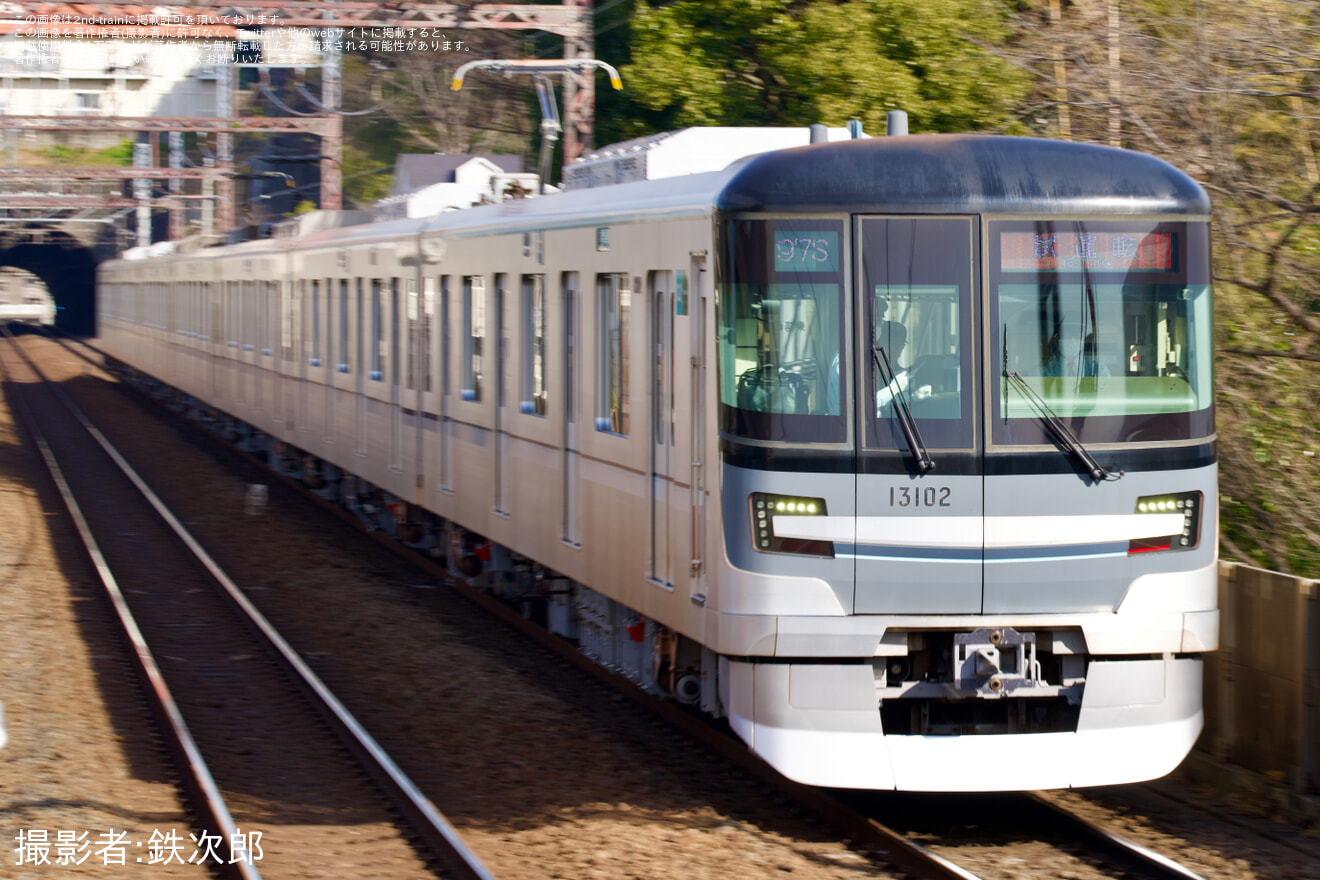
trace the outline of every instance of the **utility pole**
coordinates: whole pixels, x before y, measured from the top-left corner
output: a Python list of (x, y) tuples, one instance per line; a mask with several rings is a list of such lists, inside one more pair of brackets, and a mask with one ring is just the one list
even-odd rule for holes
[[(567, 72), (563, 79), (564, 99), (564, 164), (569, 165), (593, 148), (595, 92), (593, 70)], [(594, 42), (591, 0), (565, 0), (565, 6), (575, 11), (564, 34), (564, 59), (594, 59)]]

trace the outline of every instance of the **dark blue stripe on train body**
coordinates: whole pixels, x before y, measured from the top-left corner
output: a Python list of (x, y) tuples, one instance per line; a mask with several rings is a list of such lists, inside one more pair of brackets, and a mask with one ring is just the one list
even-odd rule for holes
[[(727, 435), (721, 435), (721, 452), (724, 463), (752, 470), (810, 473), (916, 474), (912, 455), (890, 451), (865, 451), (859, 461), (854, 451), (846, 449), (820, 450), (807, 447), (764, 446), (741, 442)], [(981, 457), (978, 453), (929, 451), (936, 465), (935, 476), (958, 475), (1012, 476), (1032, 474), (1071, 474), (1083, 478), (1075, 458), (1061, 449), (1042, 451), (994, 452)], [(1132, 473), (1199, 469), (1216, 463), (1216, 445), (1213, 439), (1192, 446), (1117, 450), (1093, 450), (1094, 458), (1107, 469)]]

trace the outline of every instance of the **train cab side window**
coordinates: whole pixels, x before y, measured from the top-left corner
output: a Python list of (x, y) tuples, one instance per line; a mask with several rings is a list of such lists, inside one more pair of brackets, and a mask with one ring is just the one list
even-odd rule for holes
[(523, 275), (521, 283), (521, 362), (520, 407), (523, 413), (545, 416), (547, 408), (545, 365), (546, 314), (545, 308), (543, 275)]
[(624, 272), (597, 275), (597, 400), (596, 423), (597, 430), (623, 435), (629, 434), (628, 363), (627, 337), (631, 295), (630, 278)]
[(481, 401), (483, 369), (482, 351), (485, 334), (485, 285), (483, 276), (463, 276), (463, 375), (462, 398), (471, 401)]

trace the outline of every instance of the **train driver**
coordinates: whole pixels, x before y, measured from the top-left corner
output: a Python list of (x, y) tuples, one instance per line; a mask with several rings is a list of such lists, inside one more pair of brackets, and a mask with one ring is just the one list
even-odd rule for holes
[(907, 329), (902, 323), (895, 321), (883, 321), (878, 325), (875, 343), (877, 347), (882, 347), (894, 372), (893, 380), (877, 391), (877, 415), (883, 415), (898, 393), (907, 394), (910, 377), (910, 370), (899, 365), (907, 344)]

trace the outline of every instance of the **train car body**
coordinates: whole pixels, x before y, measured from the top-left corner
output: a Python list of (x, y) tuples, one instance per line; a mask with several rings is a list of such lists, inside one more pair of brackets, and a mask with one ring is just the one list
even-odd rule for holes
[(0, 273), (0, 323), (23, 324), (39, 327), (49, 327), (55, 323), (55, 301), (44, 284), (30, 273), (20, 270), (7, 270)]
[(101, 343), (111, 356), (295, 451), (326, 474), (349, 475), (381, 492), (401, 523), (443, 524), (451, 543), (458, 530), (488, 540), (487, 568), (527, 558), (551, 584), (549, 622), (592, 654), (718, 716), (779, 771), (808, 784), (874, 789), (973, 790), (1083, 786), (1155, 778), (1179, 764), (1201, 730), (1201, 654), (1217, 648), (1217, 505), (1207, 198), (1191, 179), (1152, 156), (1095, 146), (988, 136), (910, 136), (825, 144), (752, 156), (718, 172), (577, 191), (404, 221), (373, 224), (102, 267), (98, 291)]

